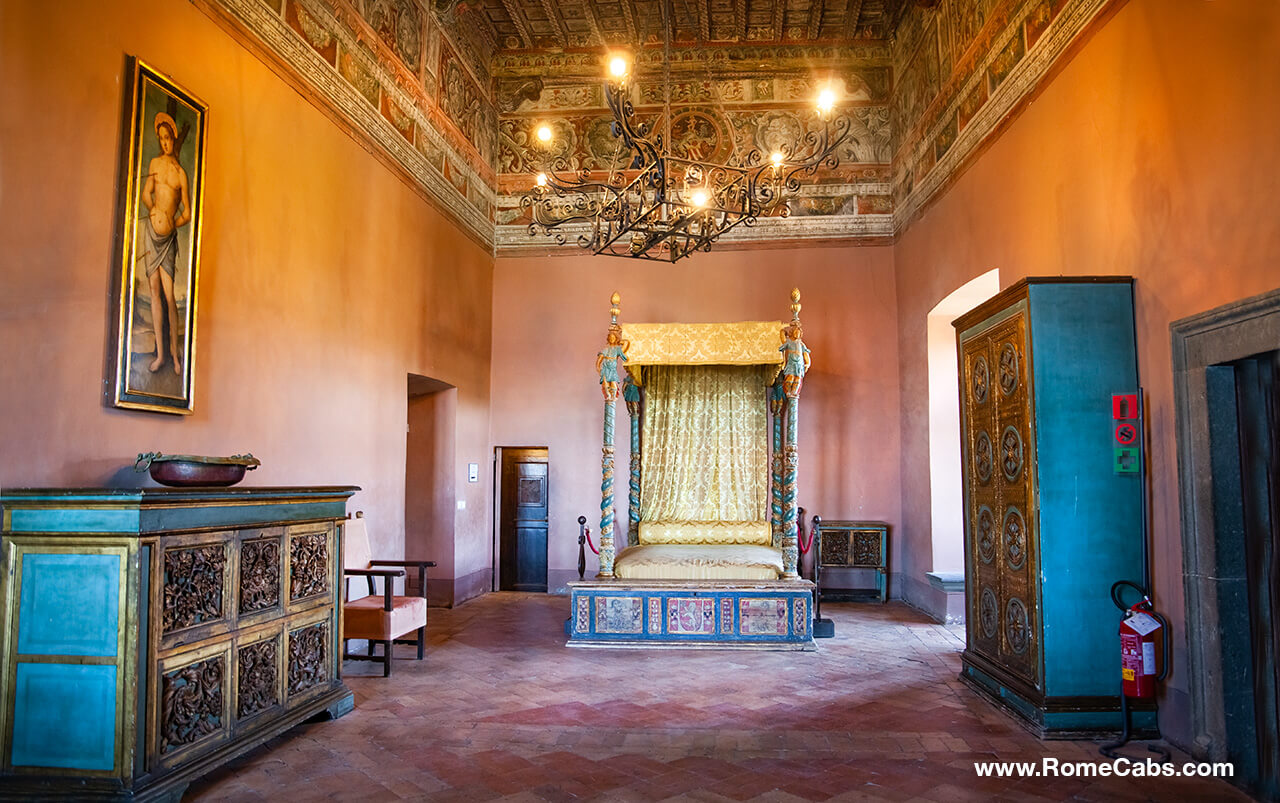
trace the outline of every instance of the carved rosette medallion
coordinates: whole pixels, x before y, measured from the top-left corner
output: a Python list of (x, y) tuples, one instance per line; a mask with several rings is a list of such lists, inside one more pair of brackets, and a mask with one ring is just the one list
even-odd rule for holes
[(972, 391), (975, 401), (980, 404), (987, 402), (989, 395), (989, 389), (990, 377), (988, 364), (985, 358), (980, 356), (974, 362), (972, 374)]
[(1015, 427), (1009, 426), (1004, 431), (1001, 438), (1002, 456), (1002, 467), (1006, 480), (1013, 482), (1017, 480), (1021, 474), (1023, 463), (1023, 443), (1019, 433)]
[(280, 542), (274, 538), (244, 541), (241, 548), (239, 613), (244, 614), (276, 607), (280, 600)]
[(1011, 569), (1021, 569), (1025, 563), (1026, 557), (1026, 530), (1024, 518), (1018, 508), (1010, 507), (1005, 515), (1003, 525), (1003, 535), (1008, 565)]
[(160, 753), (168, 753), (222, 730), (224, 656), (220, 655), (165, 673), (162, 680), (160, 711)]
[(977, 520), (978, 540), (978, 550), (980, 559), (986, 564), (991, 564), (995, 556), (995, 538), (994, 531), (995, 527), (994, 516), (989, 506), (984, 505), (979, 508)]
[(169, 632), (216, 620), (222, 618), (223, 579), (226, 559), (223, 544), (199, 547), (165, 550), (164, 575), (163, 630)]
[(1010, 395), (1017, 389), (1019, 377), (1018, 356), (1017, 351), (1011, 343), (1005, 343), (1002, 348), (999, 361), (998, 372), (1000, 388), (1005, 395)]
[(999, 606), (995, 594), (990, 588), (984, 588), (980, 596), (979, 617), (980, 626), (983, 634), (986, 638), (993, 638), (998, 630)]
[(237, 717), (243, 719), (259, 711), (272, 707), (279, 702), (277, 688), (277, 643), (274, 638), (259, 642), (238, 649), (238, 682)]
[(985, 432), (980, 432), (976, 440), (974, 454), (975, 472), (980, 484), (987, 484), (991, 478), (993, 466), (993, 447), (989, 435)]
[(1030, 635), (1027, 611), (1022, 601), (1015, 597), (1010, 599), (1006, 608), (1005, 625), (1005, 636), (1009, 646), (1015, 653), (1021, 654), (1026, 652), (1029, 644)]
[(328, 533), (315, 533), (292, 538), (291, 555), (291, 599), (295, 600), (328, 592), (329, 563), (328, 558)]
[(327, 680), (326, 657), (327, 635), (328, 631), (327, 622), (319, 622), (310, 626), (291, 631), (289, 635), (288, 678), (288, 692), (294, 694), (321, 684)]
[(853, 535), (853, 566), (879, 566), (881, 562), (881, 550), (880, 537), (878, 533), (855, 533)]
[(849, 538), (845, 532), (835, 531), (829, 533), (824, 533), (821, 548), (823, 565), (829, 565), (844, 566), (848, 564), (849, 554)]

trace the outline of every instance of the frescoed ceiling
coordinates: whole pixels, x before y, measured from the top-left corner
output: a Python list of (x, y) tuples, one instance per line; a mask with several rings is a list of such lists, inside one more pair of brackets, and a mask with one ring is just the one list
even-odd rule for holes
[(548, 240), (531, 238), (519, 204), (546, 154), (532, 147), (532, 131), (545, 123), (555, 131), (554, 154), (570, 167), (603, 174), (626, 167), (611, 132), (601, 84), (607, 56), (620, 49), (632, 61), (629, 94), (638, 118), (667, 133), (674, 149), (692, 157), (735, 163), (751, 152), (799, 141), (822, 124), (812, 106), (819, 86), (835, 90), (839, 113), (850, 117), (853, 135), (840, 152), (840, 168), (819, 170), (790, 202), (790, 218), (772, 218), (727, 237), (746, 247), (753, 242), (888, 242), (938, 193), (1051, 71), (1055, 63), (1107, 8), (1124, 0), (193, 0), (482, 244), (501, 255), (549, 248)]
[(676, 43), (696, 45), (755, 42), (781, 42), (800, 44), (888, 38), (907, 0), (465, 0), (436, 4), (443, 10), (465, 15), (495, 51), (577, 49), (662, 43), (663, 2), (668, 3)]

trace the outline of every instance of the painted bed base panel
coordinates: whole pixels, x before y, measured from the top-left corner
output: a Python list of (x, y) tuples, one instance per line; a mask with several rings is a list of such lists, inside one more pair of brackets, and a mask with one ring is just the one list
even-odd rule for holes
[(808, 581), (598, 581), (570, 582), (569, 646), (578, 647), (815, 650), (812, 628), (813, 584)]

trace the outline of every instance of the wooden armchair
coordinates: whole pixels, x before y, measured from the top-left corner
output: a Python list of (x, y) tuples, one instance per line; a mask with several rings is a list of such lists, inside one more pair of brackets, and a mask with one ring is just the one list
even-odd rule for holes
[[(424, 658), (425, 630), (427, 610), (426, 589), (426, 569), (437, 565), (432, 561), (372, 560), (368, 535), (362, 513), (358, 512), (345, 522), (344, 555), (344, 577), (365, 577), (369, 586), (367, 594), (351, 600), (349, 583), (345, 583), (342, 642), (344, 659), (383, 661), (385, 677), (390, 675), (394, 643), (416, 643), (418, 660)], [(394, 578), (405, 576), (407, 568), (417, 567), (419, 596), (393, 596)], [(348, 639), (364, 639), (368, 641), (367, 655), (355, 655), (347, 651)], [(380, 597), (375, 594), (374, 577), (384, 578), (384, 593)], [(376, 643), (384, 645), (381, 659), (374, 655)], [(400, 638), (416, 629), (417, 640)]]

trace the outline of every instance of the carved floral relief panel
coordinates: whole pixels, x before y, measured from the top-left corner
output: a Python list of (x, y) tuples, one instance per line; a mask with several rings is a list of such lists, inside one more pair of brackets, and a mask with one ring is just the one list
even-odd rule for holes
[(329, 585), (329, 537), (327, 532), (292, 536), (290, 554), (290, 600), (297, 600), (318, 595), (327, 592)]
[(276, 607), (280, 604), (281, 572), (280, 539), (274, 537), (244, 541), (240, 547), (239, 613), (243, 615)]
[(224, 711), (223, 679), (226, 668), (224, 655), (216, 655), (205, 660), (163, 673), (161, 682), (159, 724), (160, 753), (168, 753), (222, 731)]
[(322, 621), (309, 626), (290, 631), (288, 638), (288, 693), (292, 695), (322, 684), (328, 680), (328, 622)]
[(241, 720), (261, 711), (279, 704), (278, 663), (278, 643), (275, 637), (239, 648), (237, 652), (237, 693), (236, 716)]
[(168, 548), (164, 550), (164, 575), (162, 629), (166, 633), (218, 620), (223, 618), (223, 587), (226, 564), (226, 551), (223, 543), (213, 545), (182, 548)]

